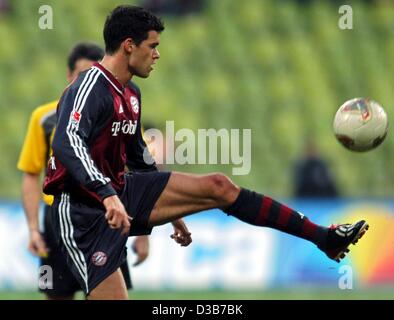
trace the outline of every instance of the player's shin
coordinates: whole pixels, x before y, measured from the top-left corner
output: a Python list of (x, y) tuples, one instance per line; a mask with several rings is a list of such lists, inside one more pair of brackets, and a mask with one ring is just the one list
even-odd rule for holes
[(322, 244), (326, 241), (328, 229), (325, 227), (317, 225), (310, 221), (306, 216), (268, 197), (246, 189), (241, 189), (241, 191), (235, 202), (228, 208), (224, 210), (227, 214), (232, 215), (245, 222), (253, 225), (274, 228), (295, 236), (308, 240), (318, 245)]

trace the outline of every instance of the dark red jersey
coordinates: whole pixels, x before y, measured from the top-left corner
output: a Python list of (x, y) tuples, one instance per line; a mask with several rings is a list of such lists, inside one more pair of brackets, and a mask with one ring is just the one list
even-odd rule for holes
[(148, 171), (157, 170), (155, 164), (150, 156), (142, 137), (140, 121), (141, 117), (141, 98), (139, 88), (130, 81), (128, 85), (124, 87), (115, 79), (112, 74), (97, 62), (92, 68), (84, 72), (65, 90), (58, 104), (56, 129), (52, 144), (53, 154), (48, 165), (46, 178), (44, 182), (44, 193), (49, 194), (59, 194), (64, 191), (90, 201), (100, 202), (106, 197), (121, 193), (124, 183), (125, 165), (131, 170), (140, 171)]

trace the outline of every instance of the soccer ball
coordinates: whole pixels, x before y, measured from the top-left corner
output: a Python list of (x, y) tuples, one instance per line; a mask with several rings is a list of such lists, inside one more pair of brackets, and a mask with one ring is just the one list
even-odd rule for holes
[(349, 150), (361, 152), (367, 151), (375, 148), (383, 142), (387, 134), (388, 128), (388, 122), (387, 115), (382, 106), (378, 103), (368, 98), (355, 98), (345, 102), (338, 110), (335, 116), (333, 127), (335, 135), (339, 142)]

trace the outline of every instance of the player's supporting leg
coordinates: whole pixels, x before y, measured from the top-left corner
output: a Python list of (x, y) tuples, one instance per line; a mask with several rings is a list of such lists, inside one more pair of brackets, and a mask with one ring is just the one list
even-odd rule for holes
[[(227, 177), (221, 174), (201, 175), (203, 176), (173, 172), (166, 187), (156, 203), (149, 219), (150, 225), (159, 225), (199, 211), (218, 207), (228, 214), (232, 215), (245, 222), (257, 226), (270, 227), (313, 242), (331, 258), (337, 260), (343, 256), (349, 245), (360, 238), (368, 227), (364, 221), (358, 225), (349, 225), (351, 230), (356, 229), (348, 235), (344, 231), (344, 237), (338, 240), (334, 228), (330, 229), (315, 224), (302, 214), (268, 197), (237, 186)], [(327, 252), (335, 247), (335, 252)]]
[(120, 268), (117, 269), (117, 270), (104, 280), (92, 290), (88, 296), (88, 300), (128, 300), (128, 295), (127, 290), (124, 278)]

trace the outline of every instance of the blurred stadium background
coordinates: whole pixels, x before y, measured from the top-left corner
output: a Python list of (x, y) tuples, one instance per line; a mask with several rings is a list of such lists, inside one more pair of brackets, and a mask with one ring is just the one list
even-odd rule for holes
[[(381, 103), (393, 124), (394, 86), (394, 3), (390, 1), (350, 1), (353, 11), (353, 30), (339, 30), (338, 25), (340, 1), (251, 0), (179, 1), (130, 1), (98, 0), (70, 1), (0, 0), (0, 106), (2, 123), (0, 130), (0, 299), (43, 299), (36, 291), (37, 260), (27, 253), (27, 232), (20, 201), (21, 174), (15, 168), (30, 114), (34, 107), (57, 98), (65, 87), (66, 59), (69, 50), (76, 42), (88, 40), (102, 44), (102, 27), (106, 16), (113, 7), (121, 3), (165, 5), (160, 15), (165, 19), (166, 27), (160, 47), (161, 59), (148, 81), (136, 79), (143, 92), (144, 119), (163, 129), (166, 119), (175, 121), (175, 129), (222, 128), (252, 128), (252, 165), (250, 175), (231, 177), (236, 183), (253, 188), (283, 201), (321, 223), (349, 221), (362, 217), (370, 221), (371, 229), (362, 241), (340, 265), (329, 261), (311, 245), (271, 230), (244, 226), (215, 212), (186, 219), (194, 236), (194, 243), (187, 249), (177, 247), (169, 239), (170, 229), (166, 226), (153, 231), (150, 257), (145, 264), (133, 269), (134, 292), (132, 298), (144, 299), (394, 299), (394, 170), (392, 164), (394, 156), (394, 140), (390, 132), (385, 142), (376, 150), (363, 154), (349, 152), (339, 145), (332, 134), (332, 120), (339, 105), (353, 97), (368, 96)], [(311, 139), (328, 162), (338, 185), (341, 198), (334, 200), (300, 200), (293, 197), (293, 164), (301, 157), (305, 142)], [(170, 169), (199, 173), (221, 171), (231, 176), (231, 165), (173, 165)], [(52, 30), (40, 30), (38, 8), (43, 4), (50, 5), (54, 13)], [(341, 290), (338, 284), (352, 271), (352, 290)]]

